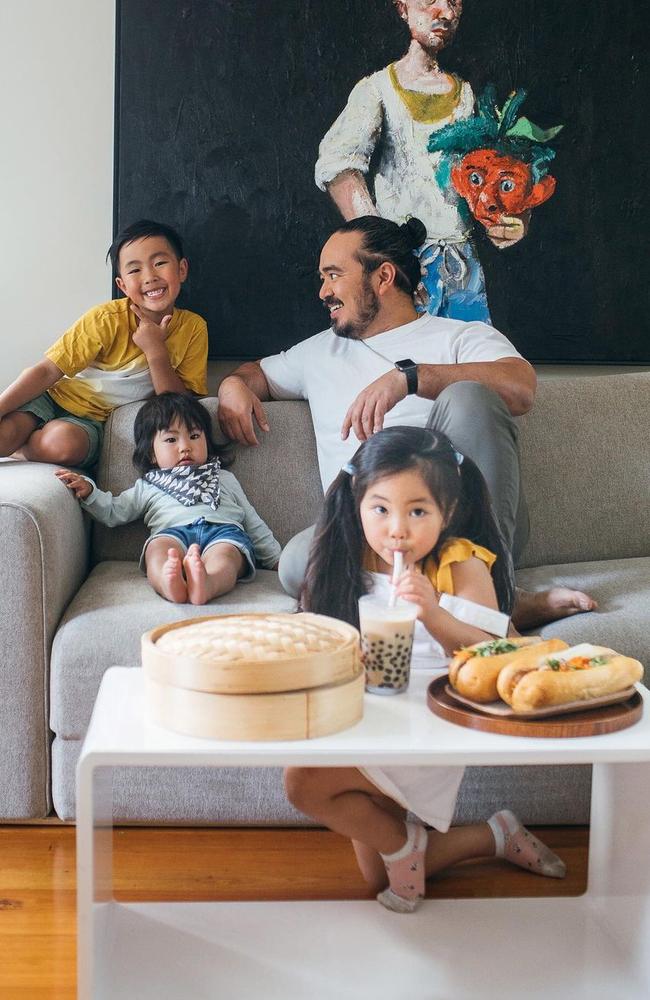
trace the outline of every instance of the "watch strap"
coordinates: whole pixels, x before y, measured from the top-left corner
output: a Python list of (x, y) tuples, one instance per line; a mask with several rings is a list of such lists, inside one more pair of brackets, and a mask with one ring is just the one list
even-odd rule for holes
[(400, 371), (405, 374), (407, 382), (407, 395), (416, 394), (418, 387), (418, 374), (417, 365), (410, 359), (406, 359), (395, 362), (395, 367)]

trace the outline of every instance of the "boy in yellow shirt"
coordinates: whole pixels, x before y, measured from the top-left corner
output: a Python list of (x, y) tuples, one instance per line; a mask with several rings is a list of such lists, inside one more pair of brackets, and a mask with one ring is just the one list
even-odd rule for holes
[(204, 319), (194, 313), (174, 307), (188, 268), (179, 235), (169, 226), (143, 219), (120, 232), (109, 249), (118, 287), (126, 297), (91, 308), (46, 351), (43, 359), (25, 371), (0, 395), (0, 457), (17, 453), (28, 460), (86, 467), (96, 464), (100, 452), (104, 422), (115, 407), (168, 391), (206, 395), (207, 329)]

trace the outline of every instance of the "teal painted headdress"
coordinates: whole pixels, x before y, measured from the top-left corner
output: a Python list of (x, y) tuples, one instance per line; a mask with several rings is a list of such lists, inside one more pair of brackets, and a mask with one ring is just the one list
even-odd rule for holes
[(509, 96), (500, 110), (496, 104), (496, 88), (490, 84), (477, 99), (478, 113), (473, 117), (456, 121), (432, 133), (428, 143), (428, 152), (441, 152), (450, 156), (466, 154), (478, 149), (492, 149), (504, 155), (509, 155), (531, 165), (534, 183), (548, 172), (548, 165), (555, 155), (555, 151), (545, 144), (555, 137), (564, 126), (560, 125), (544, 130), (525, 117), (516, 117), (527, 95), (526, 89), (518, 89)]

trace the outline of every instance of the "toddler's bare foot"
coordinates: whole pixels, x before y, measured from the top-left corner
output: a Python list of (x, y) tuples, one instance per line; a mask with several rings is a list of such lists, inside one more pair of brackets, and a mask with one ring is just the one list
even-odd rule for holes
[(181, 559), (178, 551), (174, 548), (168, 548), (167, 559), (163, 565), (162, 572), (162, 595), (168, 600), (175, 603), (186, 603), (188, 599), (187, 587), (183, 577)]
[(195, 605), (202, 605), (208, 602), (208, 581), (206, 569), (202, 559), (198, 544), (191, 544), (183, 561), (187, 583), (187, 590), (189, 601)]
[(586, 593), (563, 586), (557, 586), (545, 591), (531, 592), (520, 589), (516, 590), (515, 603), (512, 616), (514, 625), (518, 630), (525, 631), (539, 627), (550, 622), (580, 613), (592, 611), (597, 608), (597, 602)]

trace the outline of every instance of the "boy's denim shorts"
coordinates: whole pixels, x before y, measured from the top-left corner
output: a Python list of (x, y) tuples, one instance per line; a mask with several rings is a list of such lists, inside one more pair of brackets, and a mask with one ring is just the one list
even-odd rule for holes
[(80, 468), (88, 469), (96, 464), (99, 458), (103, 438), (104, 424), (91, 418), (85, 418), (74, 415), (56, 403), (46, 391), (20, 407), (18, 407), (18, 411), (29, 412), (38, 419), (37, 430), (49, 422), (56, 419), (64, 420), (82, 427), (89, 439), (89, 450), (85, 459), (76, 466)]
[(244, 530), (234, 524), (225, 524), (210, 522), (202, 517), (193, 522), (185, 525), (169, 527), (156, 533), (149, 538), (143, 548), (139, 567), (146, 572), (144, 558), (147, 547), (154, 538), (169, 537), (180, 543), (185, 554), (191, 544), (198, 544), (202, 554), (215, 543), (229, 543), (240, 550), (248, 563), (248, 570), (240, 577), (238, 582), (247, 582), (253, 579), (256, 573), (256, 568), (253, 542)]

